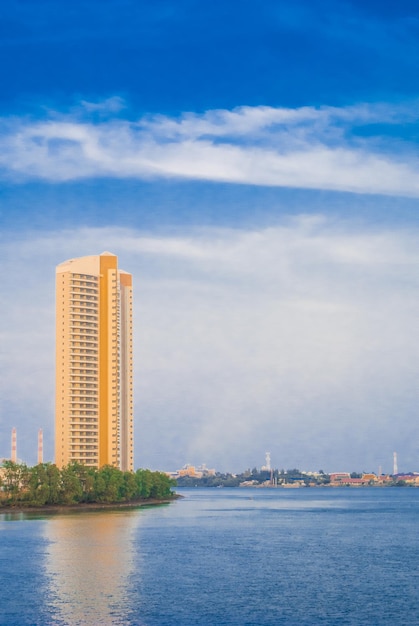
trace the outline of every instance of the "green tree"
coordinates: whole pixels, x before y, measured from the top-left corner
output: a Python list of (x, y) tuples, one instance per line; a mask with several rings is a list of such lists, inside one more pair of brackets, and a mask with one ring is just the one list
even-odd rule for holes
[(171, 495), (171, 486), (175, 483), (167, 475), (161, 472), (152, 472), (152, 484), (150, 492), (150, 495), (152, 498), (161, 499), (165, 498)]
[(147, 469), (138, 469), (136, 472), (136, 479), (138, 487), (138, 492), (140, 497), (146, 499), (151, 497), (151, 491), (153, 484), (152, 472)]
[(64, 504), (71, 504), (79, 502), (81, 500), (83, 492), (82, 485), (78, 475), (77, 466), (73, 464), (67, 466), (62, 468), (60, 473), (61, 475), (61, 481), (60, 502)]
[(7, 496), (7, 500), (10, 504), (14, 504), (27, 498), (28, 492), (28, 488), (29, 470), (25, 464), (19, 464), (9, 460), (5, 460), (2, 465), (3, 471), (3, 489)]
[(42, 506), (43, 505), (49, 503), (50, 494), (48, 477), (47, 466), (43, 464), (39, 464), (29, 469), (28, 492), (28, 499), (31, 504)]
[(77, 462), (73, 462), (67, 467), (77, 479), (79, 483), (81, 492), (78, 497), (78, 501), (83, 502), (90, 502), (94, 497), (95, 474), (97, 470), (94, 468), (89, 467)]
[(123, 483), (124, 485), (123, 473), (118, 469), (110, 465), (106, 465), (98, 470), (98, 474), (101, 478), (100, 485), (100, 494), (97, 494), (101, 501), (106, 502), (118, 502), (123, 500)]
[(60, 502), (61, 498), (61, 474), (59, 469), (55, 464), (48, 463), (46, 466), (46, 472), (48, 484), (49, 492), (48, 500), (48, 504), (56, 504)]
[(11, 505), (21, 502), (36, 506), (60, 504), (71, 504), (83, 502), (104, 502), (109, 503), (126, 502), (150, 498), (162, 499), (171, 496), (171, 486), (175, 484), (166, 474), (141, 469), (136, 472), (124, 472), (110, 465), (105, 466), (99, 469), (87, 467), (78, 463), (72, 463), (60, 470), (56, 465), (48, 463), (42, 464), (29, 468), (24, 464), (18, 464), (6, 460), (2, 465), (2, 470), (0, 486), (3, 494), (3, 503)]
[(139, 497), (138, 491), (138, 487), (134, 472), (127, 471), (123, 473), (123, 478), (122, 493), (124, 501), (130, 501), (134, 500)]

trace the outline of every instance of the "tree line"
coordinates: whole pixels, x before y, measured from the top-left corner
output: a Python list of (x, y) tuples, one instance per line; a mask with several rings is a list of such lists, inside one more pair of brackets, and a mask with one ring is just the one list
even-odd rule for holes
[(53, 463), (43, 463), (30, 467), (25, 464), (4, 461), (0, 468), (0, 506), (27, 505), (25, 506), (67, 505), (81, 503), (121, 503), (155, 499), (159, 500), (169, 498), (174, 495), (171, 489), (175, 482), (164, 473), (151, 471), (147, 469), (139, 469), (135, 472), (123, 471), (108, 464), (99, 469), (88, 467), (78, 463), (72, 463), (60, 469)]

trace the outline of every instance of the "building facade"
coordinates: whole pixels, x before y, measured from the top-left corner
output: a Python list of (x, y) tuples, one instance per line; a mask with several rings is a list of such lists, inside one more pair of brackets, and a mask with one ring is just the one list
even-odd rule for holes
[(105, 252), (103, 254), (68, 260), (56, 267), (56, 406), (55, 461), (58, 467), (62, 467), (74, 461), (93, 467), (101, 467), (108, 464), (119, 468), (124, 471), (133, 470), (133, 391), (132, 294), (132, 275), (118, 269), (118, 260), (115, 255)]

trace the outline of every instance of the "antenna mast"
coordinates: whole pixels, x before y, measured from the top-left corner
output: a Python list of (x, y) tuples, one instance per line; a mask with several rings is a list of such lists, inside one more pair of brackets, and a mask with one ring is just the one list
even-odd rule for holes
[(393, 475), (397, 475), (398, 473), (397, 453), (398, 452), (394, 452), (393, 455)]

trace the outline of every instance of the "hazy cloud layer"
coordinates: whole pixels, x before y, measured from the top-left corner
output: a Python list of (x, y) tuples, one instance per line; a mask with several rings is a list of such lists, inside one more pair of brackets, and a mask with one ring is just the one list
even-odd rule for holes
[(54, 266), (67, 258), (109, 250), (119, 255), (121, 267), (135, 275), (136, 465), (172, 470), (186, 463), (204, 462), (219, 469), (238, 470), (263, 463), (265, 451), (270, 450), (274, 466), (332, 470), (377, 470), (380, 463), (389, 472), (393, 450), (398, 451), (400, 470), (416, 468), (418, 447), (417, 407), (418, 401), (418, 232), (379, 230), (317, 217), (302, 216), (270, 228), (248, 231), (210, 229), (187, 231), (177, 236), (162, 233), (150, 235), (133, 230), (91, 229), (54, 232), (2, 243), (3, 279), (0, 287), (3, 305), (1, 393), (0, 455), (8, 454), (11, 426), (17, 426), (19, 455), (29, 462), (36, 461), (36, 431), (44, 427), (47, 457), (52, 458), (54, 383)]
[(337, 190), (354, 192), (419, 196), (417, 145), (404, 139), (410, 126), (412, 137), (416, 136), (418, 123), (417, 104), (395, 105), (361, 105), (343, 108), (332, 107), (287, 109), (261, 106), (209, 111), (201, 115), (189, 113), (177, 118), (155, 116), (133, 121), (113, 116), (124, 108), (121, 98), (111, 98), (103, 103), (82, 102), (78, 108), (65, 115), (51, 112), (41, 121), (10, 118), (1, 120), (0, 163), (4, 176), (20, 179), (35, 178), (58, 182), (90, 177), (131, 177), (144, 178), (167, 177), (272, 186)]

